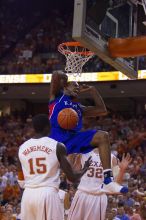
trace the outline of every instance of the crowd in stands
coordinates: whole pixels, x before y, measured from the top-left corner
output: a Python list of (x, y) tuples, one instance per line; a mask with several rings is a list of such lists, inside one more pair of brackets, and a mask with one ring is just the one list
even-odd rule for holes
[[(146, 126), (146, 118), (142, 117), (136, 118), (125, 118), (121, 116), (112, 115), (105, 118), (100, 118), (96, 120), (89, 119), (84, 122), (84, 129), (89, 127), (107, 130), (110, 135), (112, 153), (121, 158), (123, 153), (129, 152), (132, 158), (132, 162), (129, 166), (125, 174), (123, 184), (128, 185), (129, 189), (129, 193), (125, 195), (111, 196), (108, 197), (107, 220), (119, 219), (124, 220), (141, 220), (146, 219), (146, 134), (145, 136)], [(20, 204), (22, 192), (17, 182), (17, 154), (18, 148), (21, 144), (23, 142), (31, 137), (33, 131), (31, 127), (31, 118), (30, 116), (24, 120), (24, 118), (11, 116), (2, 116), (0, 119), (0, 206), (0, 220), (19, 220), (21, 215)], [(60, 189), (65, 191), (67, 194), (67, 199), (65, 202), (65, 208), (68, 209), (75, 193), (77, 185), (74, 185), (68, 182), (64, 174), (61, 172), (61, 180)], [(145, 217), (141, 218), (141, 212)]]
[(44, 9), (41, 11), (39, 7), (35, 12), (34, 10), (34, 6), (32, 6), (33, 12), (29, 10), (26, 15), (26, 11), (23, 12), (23, 0), (21, 4), (16, 0), (11, 0), (7, 1), (2, 2), (3, 7), (0, 8), (0, 12), (1, 20), (0, 24), (1, 28), (0, 45), (0, 56), (1, 60), (0, 69), (1, 74), (17, 74), (46, 72), (50, 72), (55, 69), (61, 69), (63, 65), (62, 57), (57, 53), (57, 45), (62, 42), (71, 39), (71, 35), (70, 28), (69, 24), (71, 23), (69, 17), (54, 9), (54, 10), (48, 9), (47, 16), (44, 16)]
[[(57, 52), (57, 47), (59, 43), (72, 40), (71, 37), (72, 16), (67, 14), (61, 14), (61, 12), (56, 10), (51, 10), (47, 16), (42, 16), (41, 12), (37, 10), (32, 13), (29, 10), (29, 15), (23, 14), (23, 9), (19, 17), (17, 5), (19, 1), (15, 0), (1, 0), (2, 6), (0, 9), (0, 26), (1, 30), (0, 41), (0, 56), (1, 60), (0, 67), (0, 74), (14, 74), (37, 73), (50, 73), (54, 70), (59, 69), (64, 69), (65, 62), (64, 57)], [(100, 129), (106, 130), (110, 133), (111, 148), (114, 154), (121, 158), (123, 153), (129, 152), (133, 160), (128, 168), (124, 178), (124, 184), (129, 185), (129, 191), (128, 195), (108, 196), (107, 220), (129, 220), (142, 220), (146, 219), (146, 136), (144, 132), (146, 132), (146, 118), (142, 117), (125, 118), (121, 116), (112, 115), (105, 118), (100, 118), (96, 121), (85, 121), (84, 128), (90, 127)], [(0, 119), (0, 220), (21, 220), (21, 213), (20, 206), (22, 191), (17, 182), (17, 151), (22, 142), (30, 138), (32, 134), (32, 129), (30, 125), (31, 121), (31, 117), (27, 118), (22, 117), (16, 116), (1, 116)], [(68, 209), (75, 193), (77, 186), (69, 183), (62, 172), (60, 188), (67, 192), (68, 198), (66, 201), (65, 208)], [(95, 56), (85, 68), (85, 71), (104, 71), (113, 69)], [(145, 57), (140, 57), (140, 69), (146, 69)], [(25, 7), (25, 3), (21, 8)]]
[[(63, 13), (61, 11), (53, 9), (54, 10), (48, 10), (47, 15), (43, 16), (43, 11), (33, 8), (33, 13), (31, 13), (31, 6), (29, 10), (27, 8), (27, 14), (25, 14), (23, 10), (26, 6), (21, 2), (22, 5), (20, 5), (18, 0), (10, 0), (6, 1), (2, 0), (2, 6), (0, 9), (0, 19), (1, 17), (0, 25), (1, 29), (0, 42), (0, 56), (1, 60), (0, 67), (0, 74), (14, 74), (37, 73), (50, 73), (54, 70), (60, 69), (64, 69), (65, 61), (65, 57), (57, 52), (57, 47), (60, 43), (68, 41), (72, 41), (71, 33), (72, 21), (72, 13), (70, 14), (69, 12)], [(89, 71), (93, 72), (100, 71), (109, 71), (114, 69), (111, 66), (105, 63), (96, 56), (86, 65), (83, 71)], [(145, 59), (143, 56), (140, 60), (139, 69), (146, 69)]]

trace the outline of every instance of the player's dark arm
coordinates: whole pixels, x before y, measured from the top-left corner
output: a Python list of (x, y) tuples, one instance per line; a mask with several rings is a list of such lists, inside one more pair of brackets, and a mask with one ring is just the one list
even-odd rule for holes
[(21, 164), (19, 159), (18, 157), (17, 164), (17, 173), (18, 179), (18, 183), (21, 188), (23, 188), (25, 183), (24, 176)]
[(54, 72), (52, 75), (50, 87), (50, 101), (54, 100), (56, 97), (61, 91), (67, 83), (68, 78), (66, 74), (62, 72)]
[(81, 171), (77, 172), (72, 169), (72, 167), (67, 158), (66, 148), (65, 147), (62, 143), (58, 143), (57, 146), (57, 156), (60, 163), (60, 167), (61, 167), (63, 171), (66, 175), (69, 181), (74, 182), (75, 182), (79, 181), (83, 174), (87, 171), (90, 164), (90, 159), (92, 158), (90, 158), (86, 161), (85, 165)]
[(84, 106), (83, 109), (83, 115), (86, 117), (94, 117), (103, 115), (107, 115), (107, 110), (103, 100), (101, 96), (95, 87), (91, 86), (84, 85), (86, 86), (83, 86), (87, 88), (83, 88), (80, 93), (86, 93), (90, 94), (93, 100), (94, 100), (95, 106), (86, 106), (88, 107)]

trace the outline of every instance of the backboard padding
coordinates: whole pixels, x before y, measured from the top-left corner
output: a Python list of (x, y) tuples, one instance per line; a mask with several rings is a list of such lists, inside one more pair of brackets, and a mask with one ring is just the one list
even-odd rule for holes
[(82, 45), (92, 51), (99, 57), (104, 61), (112, 66), (116, 69), (120, 71), (126, 75), (130, 78), (134, 79), (137, 78), (137, 74), (132, 65), (124, 59), (119, 58), (115, 59), (111, 58), (109, 55), (107, 48), (107, 41), (103, 36), (102, 38), (101, 34), (90, 27), (86, 25), (86, 1), (88, 0), (75, 0), (74, 7), (74, 13), (73, 28), (72, 37), (77, 41), (81, 42)]

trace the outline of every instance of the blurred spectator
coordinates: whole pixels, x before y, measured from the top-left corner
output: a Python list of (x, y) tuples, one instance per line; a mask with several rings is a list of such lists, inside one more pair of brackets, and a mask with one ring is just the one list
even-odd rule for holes
[[(109, 196), (108, 201), (107, 215), (106, 219), (117, 220), (121, 219), (140, 220), (142, 212), (144, 216), (144, 208), (141, 212), (141, 206), (146, 200), (146, 183), (143, 175), (146, 158), (146, 156), (142, 149), (143, 140), (143, 136), (141, 132), (144, 122), (146, 118), (141, 118), (139, 123), (139, 119), (135, 118), (125, 118), (120, 115), (112, 115), (105, 118), (99, 118), (97, 121), (93, 120), (90, 125), (90, 120), (88, 117), (88, 121), (85, 121), (85, 126), (88, 127), (92, 125), (93, 128), (98, 128), (106, 130), (110, 133), (111, 137), (111, 144), (115, 154), (120, 158), (123, 152), (130, 152), (133, 159), (132, 163), (130, 164), (128, 168), (125, 176), (124, 183), (129, 186), (129, 192), (127, 195)], [(0, 164), (0, 202), (1, 206), (0, 219), (6, 219), (11, 216), (11, 217), (21, 219), (20, 204), (22, 191), (19, 187), (17, 181), (17, 153), (18, 147), (23, 141), (28, 139), (33, 135), (33, 131), (31, 125), (32, 116), (24, 117), (20, 117), (19, 114), (15, 114), (15, 116), (10, 116), (0, 117), (0, 157), (1, 155)], [(68, 210), (72, 201), (77, 186), (72, 184), (67, 180), (65, 175), (61, 172), (61, 178), (60, 189), (64, 190), (67, 196), (65, 200), (65, 206), (66, 210)], [(138, 143), (136, 138), (139, 133)], [(129, 143), (132, 143), (132, 146), (129, 147)], [(69, 158), (73, 160), (75, 157)], [(66, 211), (66, 217), (68, 212)]]
[(123, 208), (122, 206), (118, 208), (117, 211), (117, 216), (115, 216), (121, 220), (130, 220), (130, 217), (129, 219), (128, 215), (125, 214), (124, 206)]
[[(53, 70), (64, 69), (65, 63), (65, 58), (57, 52), (57, 46), (61, 43), (67, 41), (72, 41), (72, 15), (69, 10), (63, 11), (61, 10), (51, 9), (51, 1), (49, 6), (45, 8), (45, 0), (44, 5), (44, 9), (38, 6), (35, 7), (29, 2), (26, 3), (23, 12), (23, 7), (24, 1), (22, 1), (21, 7), (18, 0), (10, 0), (6, 1), (2, 0), (2, 6), (0, 9), (1, 26), (0, 47), (0, 57), (3, 58), (0, 66), (0, 70), (1, 74), (14, 74), (37, 73), (51, 73)], [(101, 60), (97, 57), (94, 57), (84, 66), (83, 71), (86, 72), (109, 71), (114, 70), (111, 66)], [(145, 57), (140, 57), (139, 62), (139, 69), (146, 69)], [(30, 13), (32, 9), (33, 13)]]
[(133, 208), (131, 207), (129, 207), (128, 214), (130, 220), (141, 220), (141, 218), (139, 214), (135, 213), (134, 212)]
[(131, 198), (131, 193), (127, 193), (126, 197), (125, 195), (124, 206), (133, 207), (134, 206), (134, 202), (135, 202), (133, 198)]
[(141, 164), (140, 171), (140, 175), (143, 176), (143, 177), (146, 181), (146, 155), (144, 158), (143, 164)]

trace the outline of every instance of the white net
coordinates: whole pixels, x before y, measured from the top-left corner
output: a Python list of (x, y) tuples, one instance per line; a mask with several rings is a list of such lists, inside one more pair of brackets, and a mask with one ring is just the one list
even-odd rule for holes
[(142, 0), (142, 5), (146, 16), (146, 0)]
[(143, 6), (143, 8), (146, 15), (146, 0), (131, 0), (132, 3), (136, 5), (138, 5), (138, 4)]
[(84, 66), (86, 62), (87, 62), (93, 57), (94, 53), (85, 48), (81, 46), (68, 46), (64, 44), (60, 44), (58, 48), (58, 50), (61, 54), (65, 55), (66, 59), (66, 63), (65, 70), (68, 74), (74, 74), (72, 75), (77, 76), (81, 75), (83, 66)]

